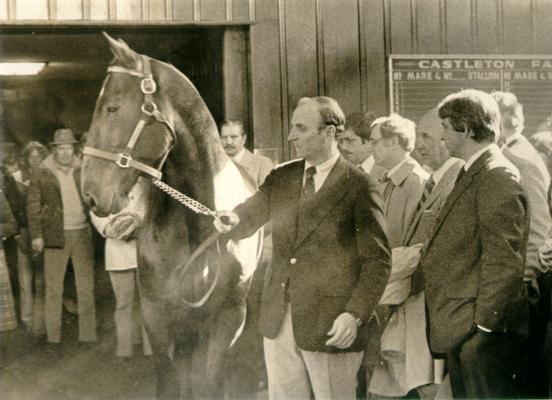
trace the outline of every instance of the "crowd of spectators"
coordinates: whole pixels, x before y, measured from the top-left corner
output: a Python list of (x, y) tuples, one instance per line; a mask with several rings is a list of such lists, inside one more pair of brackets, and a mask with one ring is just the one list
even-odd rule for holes
[[(450, 95), (415, 122), (396, 114), (354, 113), (346, 117), (335, 100), (324, 97), (302, 99), (294, 112), (290, 138), (303, 162), (274, 167), (270, 160), (244, 148), (247, 138), (241, 121), (226, 121), (221, 128), (221, 142), (226, 153), (248, 177), (257, 194), (228, 215), (230, 224), (219, 223), (216, 228), (237, 238), (271, 219), (254, 211), (263, 200), (269, 203), (261, 209), (279, 215), (289, 196), (273, 202), (270, 197), (295, 188), (288, 179), (301, 176), (297, 230), (305, 218), (319, 218), (312, 208), (319, 190), (326, 201), (332, 201), (323, 188), (339, 184), (332, 171), (352, 169), (357, 188), (349, 187), (340, 207), (334, 216), (336, 228), (324, 225), (311, 235), (318, 239), (307, 252), (284, 253), (271, 238), (290, 228), (275, 220), (266, 230), (265, 249), (248, 296), (248, 321), (234, 351), (234, 368), (253, 378), (235, 377), (234, 394), (262, 389), (267, 382), (271, 397), (335, 397), (338, 390), (342, 398), (416, 397), (420, 398), (507, 397), (546, 398), (552, 396), (552, 182), (552, 123), (542, 124), (540, 132), (525, 132), (523, 106), (513, 93), (468, 90)], [(129, 361), (135, 344), (142, 343), (145, 356), (153, 354), (140, 312), (137, 273), (136, 233), (144, 219), (143, 180), (132, 189), (128, 206), (116, 215), (101, 218), (91, 213), (80, 195), (80, 144), (69, 129), (58, 129), (48, 146), (31, 140), (19, 153), (8, 154), (2, 161), (0, 201), (1, 237), (15, 242), (11, 256), (0, 246), (0, 334), (15, 330), (18, 324), (49, 352), (59, 352), (62, 345), (62, 315), (67, 267), (72, 264), (77, 295), (78, 341), (82, 347), (92, 347), (97, 340), (96, 301), (94, 294), (94, 267), (98, 259), (104, 260), (115, 298), (116, 357)], [(314, 312), (299, 305), (323, 302), (335, 314), (318, 314), (318, 326), (307, 325)], [(312, 300), (309, 285), (328, 278), (327, 294)], [(92, 226), (105, 239), (104, 256), (93, 253)], [(316, 275), (303, 277), (311, 282), (299, 282), (292, 268), (309, 270), (311, 259), (316, 259)], [(385, 273), (387, 260), (390, 267), (377, 289), (370, 286), (379, 279), (364, 274), (371, 267), (376, 274)], [(348, 225), (355, 226), (355, 237), (335, 238)], [(356, 284), (375, 300), (370, 311), (361, 296)], [(338, 263), (350, 258), (344, 279)], [(382, 256), (376, 259), (361, 246), (369, 247)], [(263, 347), (268, 374), (262, 366)], [(365, 227), (359, 215), (371, 220)], [(304, 317), (293, 319), (295, 313), (305, 312)], [(361, 229), (368, 229), (372, 236), (365, 237)], [(323, 278), (325, 267), (333, 276)], [(296, 165), (305, 172), (293, 173)]]

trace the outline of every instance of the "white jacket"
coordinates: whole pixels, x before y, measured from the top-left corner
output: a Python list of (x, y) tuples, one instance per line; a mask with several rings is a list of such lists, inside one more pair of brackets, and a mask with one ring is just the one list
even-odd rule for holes
[[(122, 271), (137, 268), (137, 257), (136, 240), (122, 240), (111, 238), (106, 238), (105, 253), (105, 267), (107, 271)], [(144, 214), (143, 193), (143, 181), (139, 179), (137, 183), (132, 189), (129, 194), (129, 204), (117, 214), (112, 214), (106, 217), (98, 217), (92, 212), (90, 212), (92, 222), (100, 234), (105, 237), (105, 228), (115, 217), (121, 214), (132, 213), (136, 213), (143, 219)]]

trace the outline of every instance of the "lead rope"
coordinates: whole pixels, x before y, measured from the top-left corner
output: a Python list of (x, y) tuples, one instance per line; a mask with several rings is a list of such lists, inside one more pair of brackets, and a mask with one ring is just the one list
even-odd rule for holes
[[(158, 179), (151, 180), (155, 186), (177, 201), (198, 214), (210, 216), (214, 218), (219, 218), (219, 213), (214, 211), (197, 201)], [(197, 248), (181, 271), (180, 276), (184, 275), (195, 260), (204, 250), (214, 242), (216, 242), (217, 250), (220, 255), (220, 249), (218, 239), (219, 234), (215, 231)], [(219, 277), (220, 265), (217, 269), (213, 282), (208, 290), (200, 300), (195, 302), (191, 302), (181, 297), (184, 304), (191, 308), (199, 308), (207, 301), (214, 290)], [(259, 240), (256, 259), (256, 264), (258, 264), (262, 253), (264, 238), (264, 230), (259, 231)], [(248, 293), (252, 282), (253, 277), (251, 276), (245, 293)]]
[(219, 218), (219, 213), (210, 209), (204, 205), (197, 201), (182, 193), (165, 183), (158, 179), (154, 179), (153, 184), (160, 189), (179, 202), (193, 211), (198, 214), (210, 216), (214, 218)]

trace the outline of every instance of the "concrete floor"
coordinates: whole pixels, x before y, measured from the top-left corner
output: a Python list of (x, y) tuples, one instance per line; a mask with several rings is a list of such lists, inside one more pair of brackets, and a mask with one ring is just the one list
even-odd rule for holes
[(45, 352), (44, 343), (39, 343), (22, 328), (2, 334), (3, 350), (1, 356), (0, 385), (1, 399), (6, 400), (24, 400), (121, 399), (154, 399), (155, 381), (154, 365), (151, 357), (142, 356), (140, 346), (136, 347), (135, 356), (131, 361), (121, 362), (114, 356), (115, 343), (114, 327), (108, 318), (99, 328), (99, 341), (91, 348), (80, 348), (77, 343), (77, 317), (65, 312), (63, 320), (63, 348), (57, 355)]
[[(5, 400), (66, 400), (81, 399), (85, 400), (130, 399), (154, 399), (156, 377), (152, 357), (146, 357), (142, 355), (141, 345), (135, 346), (134, 357), (129, 361), (122, 362), (114, 356), (116, 347), (115, 328), (113, 317), (114, 299), (108, 275), (101, 267), (97, 267), (95, 279), (96, 295), (96, 307), (98, 327), (98, 342), (91, 348), (79, 347), (77, 338), (78, 324), (78, 317), (64, 310), (62, 332), (62, 349), (57, 355), (45, 352), (44, 340), (40, 341), (25, 331), (21, 322), (18, 329), (0, 334), (0, 399)], [(246, 396), (249, 400), (267, 400), (266, 387), (261, 387), (259, 391)]]

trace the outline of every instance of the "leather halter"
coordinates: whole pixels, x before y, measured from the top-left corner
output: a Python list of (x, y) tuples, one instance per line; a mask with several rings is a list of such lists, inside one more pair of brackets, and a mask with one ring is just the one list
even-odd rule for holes
[[(143, 72), (136, 71), (119, 66), (112, 66), (108, 67), (108, 73), (122, 73), (141, 78), (140, 89), (144, 96), (144, 100), (141, 106), (142, 114), (125, 148), (119, 153), (115, 153), (89, 146), (83, 147), (83, 154), (94, 157), (115, 162), (121, 168), (133, 168), (147, 174), (156, 179), (160, 180), (162, 176), (161, 169), (176, 141), (176, 135), (171, 124), (159, 110), (153, 99), (153, 94), (156, 92), (157, 86), (152, 74), (150, 60), (148, 56), (140, 55), (142, 63)], [(171, 133), (172, 137), (172, 142), (169, 148), (164, 154), (157, 168), (151, 166), (132, 158), (132, 153), (145, 125), (152, 118), (165, 125)]]

